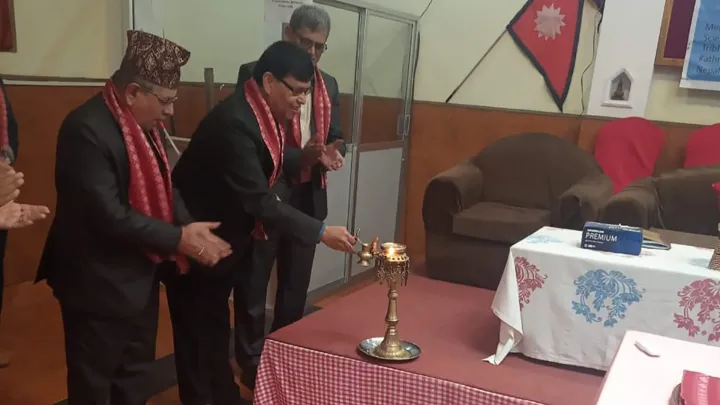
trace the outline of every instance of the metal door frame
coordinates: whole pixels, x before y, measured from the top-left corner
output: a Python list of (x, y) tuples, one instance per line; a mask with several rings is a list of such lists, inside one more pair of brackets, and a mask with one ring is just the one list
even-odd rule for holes
[[(354, 233), (356, 226), (355, 219), (356, 215), (358, 176), (361, 134), (362, 130), (361, 126), (363, 110), (363, 96), (364, 57), (366, 49), (367, 27), (368, 15), (407, 24), (410, 29), (409, 47), (403, 69), (402, 95), (404, 99), (398, 130), (398, 138), (403, 140), (402, 162), (401, 164), (395, 234), (400, 235), (403, 222), (401, 215), (405, 204), (408, 143), (410, 131), (410, 122), (414, 81), (415, 63), (417, 56), (418, 17), (405, 13), (389, 10), (382, 7), (360, 1), (350, 0), (315, 0), (315, 3), (358, 13), (357, 45), (353, 94), (353, 114), (350, 138), (352, 162), (350, 174), (348, 214), (347, 228)], [(354, 256), (348, 254), (344, 269), (342, 284), (349, 282), (352, 275), (352, 267)]]

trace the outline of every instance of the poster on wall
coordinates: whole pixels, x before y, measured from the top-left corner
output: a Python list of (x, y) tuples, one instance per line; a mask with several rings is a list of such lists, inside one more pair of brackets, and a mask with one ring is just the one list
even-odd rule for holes
[(294, 10), (301, 5), (306, 4), (312, 4), (313, 0), (265, 0), (264, 16), (265, 34), (265, 39), (264, 48), (277, 41), (283, 39), (283, 32), (285, 27), (289, 22), (291, 16)]
[(684, 88), (720, 91), (720, 1), (714, 0), (697, 0), (695, 6), (681, 79), (680, 87)]
[(134, 1), (133, 6), (133, 24), (134, 29), (140, 30), (151, 33), (158, 36), (164, 37), (165, 15), (166, 0), (147, 0), (145, 1)]
[(0, 0), (0, 52), (16, 52), (16, 41), (15, 34), (13, 0)]

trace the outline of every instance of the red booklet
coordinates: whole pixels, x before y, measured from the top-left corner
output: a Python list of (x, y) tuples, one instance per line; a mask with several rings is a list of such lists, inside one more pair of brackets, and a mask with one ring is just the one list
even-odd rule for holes
[(680, 392), (681, 401), (679, 402), (683, 405), (720, 405), (720, 378), (709, 376), (705, 374), (697, 372), (685, 370), (683, 376)]

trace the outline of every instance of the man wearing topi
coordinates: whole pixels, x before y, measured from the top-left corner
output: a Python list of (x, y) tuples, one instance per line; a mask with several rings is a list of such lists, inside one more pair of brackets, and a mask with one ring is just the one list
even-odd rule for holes
[(188, 258), (210, 267), (231, 253), (229, 244), (212, 234), (218, 223), (192, 223), (182, 201), (173, 188), (166, 155), (158, 131), (163, 119), (172, 115), (182, 66), (189, 60), (190, 53), (173, 42), (145, 32), (129, 31), (127, 49), (120, 68), (106, 84), (102, 91), (69, 114), (60, 128), (57, 144), (55, 178), (57, 193), (56, 214), (48, 236), (38, 272), (38, 280), (46, 279), (60, 303), (64, 327), (69, 405), (143, 405), (152, 393), (148, 392), (148, 367), (155, 357), (160, 279), (168, 273), (188, 270)]

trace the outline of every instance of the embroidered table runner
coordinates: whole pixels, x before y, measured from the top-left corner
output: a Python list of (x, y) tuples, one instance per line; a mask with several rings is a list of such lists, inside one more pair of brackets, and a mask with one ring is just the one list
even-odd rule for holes
[(544, 227), (511, 248), (504, 272), (492, 304), (492, 310), (501, 321), (497, 353), (484, 360), (499, 365), (510, 352), (518, 352), (532, 358), (558, 363), (605, 370), (610, 364), (626, 331), (630, 329), (653, 333), (678, 339), (720, 346), (720, 273), (706, 269), (712, 254), (710, 249), (674, 244), (670, 250), (643, 250), (639, 257), (580, 249), (581, 231)]

